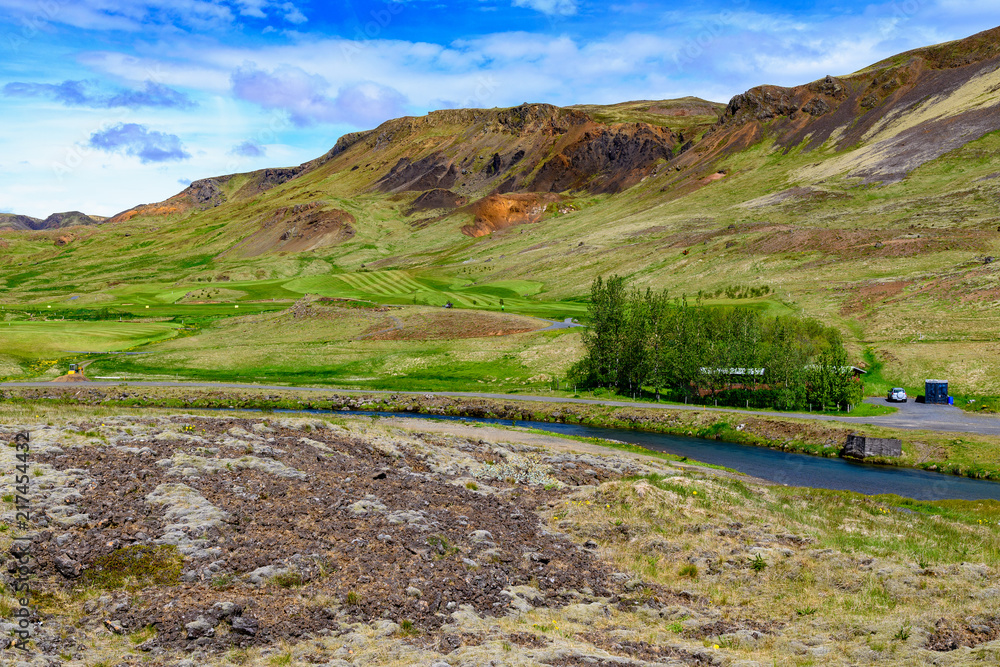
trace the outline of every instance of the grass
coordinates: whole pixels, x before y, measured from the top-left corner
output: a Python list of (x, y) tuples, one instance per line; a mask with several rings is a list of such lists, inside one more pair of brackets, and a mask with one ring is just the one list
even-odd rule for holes
[(94, 322), (66, 320), (62, 321), (10, 321), (0, 323), (0, 347), (6, 355), (25, 361), (66, 357), (71, 351), (104, 352), (123, 350), (169, 339), (177, 334), (178, 324), (168, 323)]
[(133, 644), (138, 645), (143, 643), (156, 636), (157, 632), (154, 626), (148, 625), (129, 634), (129, 639)]
[[(654, 102), (628, 102), (611, 105), (578, 105), (571, 107), (591, 114), (598, 121), (608, 123), (642, 122), (669, 127), (673, 130), (681, 130), (687, 137), (694, 138), (693, 131), (703, 130), (717, 122), (719, 116), (724, 109), (721, 105), (696, 98), (685, 98), (680, 100), (669, 100)], [(666, 115), (665, 111), (681, 108), (685, 106), (700, 107), (702, 112), (684, 116)]]
[(87, 570), (81, 579), (85, 584), (103, 589), (140, 588), (152, 585), (173, 585), (179, 582), (183, 559), (174, 546), (165, 546), (153, 547), (142, 545), (130, 545), (94, 559), (92, 567)]
[(283, 588), (297, 588), (302, 587), (305, 583), (301, 575), (297, 572), (286, 572), (275, 575), (271, 580), (276, 585)]
[(250, 652), (246, 649), (240, 649), (234, 648), (227, 651), (225, 658), (228, 663), (239, 665), (247, 664), (251, 659)]
[(678, 571), (679, 576), (693, 579), (697, 579), (698, 575), (698, 570), (697, 565), (691, 563), (687, 563), (682, 565)]
[[(747, 645), (730, 645), (734, 659), (793, 664), (792, 638), (814, 634), (817, 618), (828, 635), (842, 638), (831, 644), (831, 661), (854, 642), (852, 628), (869, 627), (873, 640), (886, 645), (904, 643), (917, 632), (931, 632), (941, 617), (958, 618), (989, 612), (990, 603), (979, 594), (987, 583), (975, 572), (980, 563), (988, 569), (1000, 553), (1000, 502), (943, 501), (917, 503), (892, 496), (868, 497), (853, 493), (785, 487), (757, 487), (741, 481), (677, 471), (668, 478), (648, 477), (610, 482), (597, 489), (580, 490), (546, 512), (554, 527), (581, 540), (594, 539), (619, 570), (672, 590), (687, 590), (714, 605), (724, 618), (780, 621), (781, 635)], [(682, 621), (673, 620), (662, 629), (674, 635), (690, 632)], [(913, 656), (901, 655), (887, 664), (907, 664)], [(697, 499), (693, 491), (712, 496), (708, 506)], [(754, 545), (764, 549), (755, 555), (747, 553)]]
[[(385, 313), (361, 309), (320, 307), (316, 317), (300, 318), (278, 313), (226, 318), (207, 325), (197, 336), (178, 338), (151, 348), (156, 354), (126, 357), (119, 355), (97, 359), (88, 371), (90, 375), (126, 376), (132, 378), (178, 377), (192, 380), (272, 383), (313, 384), (393, 390), (409, 389), (478, 391), (496, 389), (547, 390), (553, 377), (564, 374), (579, 352), (579, 333), (572, 330), (504, 336), (488, 336), (468, 339), (380, 340), (363, 337), (369, 332), (393, 329), (399, 320), (413, 332), (426, 329), (428, 317), (436, 317), (443, 311), (410, 306)], [(524, 319), (524, 327), (545, 327), (545, 323)]]

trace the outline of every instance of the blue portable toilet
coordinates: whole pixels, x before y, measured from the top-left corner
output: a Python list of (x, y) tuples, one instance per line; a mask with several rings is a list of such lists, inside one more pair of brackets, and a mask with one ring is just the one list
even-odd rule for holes
[(948, 382), (943, 380), (925, 380), (925, 403), (930, 404), (948, 404)]

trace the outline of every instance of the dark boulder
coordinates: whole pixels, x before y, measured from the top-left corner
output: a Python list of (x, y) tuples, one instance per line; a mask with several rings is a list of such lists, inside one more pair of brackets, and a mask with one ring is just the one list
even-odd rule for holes
[(58, 572), (63, 576), (67, 578), (77, 578), (83, 573), (83, 565), (68, 556), (64, 554), (55, 557), (55, 566)]
[(253, 636), (259, 632), (259, 623), (255, 618), (244, 616), (238, 616), (231, 619), (231, 625), (233, 632), (244, 635)]

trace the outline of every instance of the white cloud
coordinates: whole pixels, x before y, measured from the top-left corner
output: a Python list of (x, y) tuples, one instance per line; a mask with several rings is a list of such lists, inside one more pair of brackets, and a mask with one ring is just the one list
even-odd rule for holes
[(290, 23), (297, 24), (301, 24), (307, 22), (308, 18), (296, 7), (291, 2), (286, 2), (281, 5), (281, 8), (284, 14), (284, 19)]
[[(247, 94), (242, 96), (266, 108), (286, 108), (301, 123), (348, 119), (334, 110), (341, 90), (356, 97), (366, 85), (370, 104), (377, 107), (398, 93), (397, 104), (382, 104), (382, 109), (401, 111), (403, 100), (409, 109), (430, 109), (446, 100), (458, 105), (501, 106), (528, 100), (567, 104), (596, 100), (645, 99), (692, 94), (727, 101), (730, 96), (762, 83), (797, 85), (828, 74), (844, 75), (892, 54), (953, 36), (922, 23), (914, 24), (904, 12), (889, 29), (878, 20), (897, 17), (897, 4), (869, 5), (862, 15), (796, 17), (743, 10), (666, 12), (647, 5), (650, 29), (588, 38), (574, 34), (496, 33), (441, 44), (384, 39), (355, 40), (290, 33), (286, 43), (248, 49), (188, 38), (143, 44), (141, 56), (104, 52), (83, 54), (79, 61), (97, 70), (135, 83), (150, 79), (168, 85), (220, 94), (230, 93), (233, 79), (245, 62), (256, 61), (258, 71), (274, 75), (290, 73), (281, 104)], [(266, 0), (243, 0), (238, 11), (248, 12), (286, 6)], [(555, 11), (560, 5), (558, 0), (537, 0), (535, 5)], [(349, 115), (354, 123), (379, 117), (381, 113)], [(371, 94), (377, 86), (384, 94)], [(924, 6), (929, 0), (912, 0)]]
[[(53, 58), (61, 70), (47, 82), (101, 78), (109, 87), (140, 88), (146, 80), (182, 90), (198, 103), (197, 109), (67, 110), (44, 99), (0, 99), (0, 142), (8, 156), (30, 156), (28, 165), (0, 161), (3, 207), (43, 218), (54, 210), (78, 209), (107, 216), (142, 201), (157, 201), (176, 193), (178, 181), (274, 165), (294, 165), (320, 155), (345, 131), (371, 127), (392, 116), (444, 107), (495, 107), (534, 101), (558, 104), (603, 103), (693, 95), (722, 102), (758, 84), (797, 85), (829, 74), (844, 75), (898, 52), (978, 32), (997, 10), (982, 0), (970, 0), (982, 13), (973, 17), (955, 0), (913, 0), (919, 11), (906, 13), (910, 0), (867, 6), (861, 14), (797, 16), (737, 10), (664, 12), (661, 3), (646, 3), (633, 12), (643, 20), (633, 32), (591, 29), (569, 32), (503, 32), (438, 43), (385, 39), (353, 40), (281, 29), (307, 18), (288, 0), (141, 0), (106, 12), (109, 0), (66, 2), (59, 22), (92, 29), (139, 30), (150, 20), (156, 26), (125, 52), (112, 49), (76, 54), (76, 61)], [(95, 130), (130, 122), (178, 137), (194, 157), (184, 162), (143, 165), (125, 155), (106, 155), (85, 146)], [(222, 27), (257, 21), (262, 14), (279, 27), (282, 43), (233, 46), (234, 39), (185, 33), (196, 21)], [(578, 9), (578, 3), (564, 0), (517, 0), (522, 6), (557, 16)], [(0, 0), (7, 15), (34, 11), (39, 0)], [(52, 164), (81, 164), (55, 179)], [(20, 72), (8, 81), (33, 81)], [(90, 71), (66, 71), (67, 63)], [(261, 156), (243, 143), (261, 147)]]
[(15, 17), (33, 33), (46, 24), (59, 24), (85, 29), (142, 32), (163, 28), (203, 31), (233, 26), (239, 18), (266, 20), (277, 17), (294, 24), (304, 23), (308, 19), (293, 3), (285, 0), (236, 0), (232, 2), (224, 0), (136, 0), (128, 2), (114, 2), (110, 0), (52, 0), (48, 2), (36, 0), (0, 0), (0, 9)]
[[(153, 81), (164, 85), (195, 89), (213, 92), (223, 92), (229, 89), (230, 67), (206, 65), (196, 58), (181, 60), (153, 55), (139, 56), (111, 51), (92, 51), (79, 54), (76, 58), (80, 64), (98, 72), (131, 82)], [(168, 47), (153, 47), (154, 50), (170, 51)], [(192, 48), (190, 52), (193, 57), (195, 50)]]
[(267, 3), (265, 0), (237, 0), (237, 4), (240, 9), (240, 15), (258, 18), (266, 18), (267, 14), (263, 11)]
[(335, 96), (330, 94), (330, 85), (321, 75), (309, 73), (298, 67), (284, 65), (271, 72), (260, 69), (251, 61), (234, 70), (231, 80), (234, 94), (241, 99), (260, 105), (263, 109), (279, 109), (287, 112), (295, 126), (303, 127), (317, 123), (347, 123), (357, 126), (372, 126), (405, 113), (405, 98), (395, 89), (368, 81), (361, 82), (342, 87)]
[(576, 0), (512, 0), (512, 6), (517, 7), (529, 8), (548, 15), (572, 15), (577, 13), (577, 4)]

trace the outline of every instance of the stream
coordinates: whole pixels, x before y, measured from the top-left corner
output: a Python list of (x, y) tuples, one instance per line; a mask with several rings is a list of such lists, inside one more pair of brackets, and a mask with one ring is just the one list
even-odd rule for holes
[[(651, 450), (687, 457), (693, 461), (724, 466), (752, 476), (787, 485), (838, 490), (849, 490), (869, 495), (893, 494), (917, 500), (961, 499), (968, 500), (992, 499), (1000, 501), (1000, 483), (932, 472), (911, 468), (869, 464), (840, 458), (826, 458), (725, 442), (641, 431), (570, 424), (483, 418), (456, 417), (399, 412), (336, 411), (332, 414), (411, 418), (503, 425), (515, 425), (565, 435), (600, 438), (635, 444)], [(313, 413), (331, 414), (327, 411), (307, 411)]]

